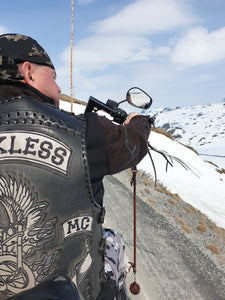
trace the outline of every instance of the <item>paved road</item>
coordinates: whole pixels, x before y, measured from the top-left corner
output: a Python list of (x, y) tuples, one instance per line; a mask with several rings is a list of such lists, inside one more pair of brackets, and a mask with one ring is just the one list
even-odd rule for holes
[[(144, 300), (216, 300), (225, 299), (225, 274), (218, 270), (208, 257), (204, 256), (199, 249), (180, 232), (169, 223), (164, 216), (160, 215), (150, 206), (144, 202), (138, 196), (137, 203), (137, 271), (136, 280), (139, 284), (141, 288), (141, 293), (137, 296), (131, 295), (129, 291), (129, 285), (133, 280), (133, 276), (130, 272), (127, 277), (127, 287), (129, 299)], [(106, 189), (104, 203), (107, 211), (104, 226), (118, 230), (123, 236), (126, 246), (128, 261), (133, 261), (133, 232), (132, 193), (122, 183), (112, 176), (108, 176), (104, 178), (105, 191)]]

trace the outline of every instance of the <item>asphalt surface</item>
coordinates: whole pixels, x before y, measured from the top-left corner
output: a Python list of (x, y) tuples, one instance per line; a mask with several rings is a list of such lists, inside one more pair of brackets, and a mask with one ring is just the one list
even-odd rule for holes
[[(140, 286), (141, 290), (139, 295), (132, 295), (129, 290), (130, 283), (134, 281), (134, 277), (132, 272), (128, 273), (126, 283), (128, 299), (145, 300), (216, 300), (225, 299), (225, 272), (220, 268), (206, 255), (181, 231), (177, 227), (172, 225), (166, 218), (152, 207), (143, 201), (138, 194), (137, 199), (137, 266), (136, 281)], [(127, 261), (133, 261), (133, 197), (132, 190), (123, 184), (123, 175), (119, 180), (112, 176), (106, 176), (104, 180), (105, 191), (104, 204), (106, 208), (106, 215), (104, 227), (115, 229), (122, 234), (126, 247)]]

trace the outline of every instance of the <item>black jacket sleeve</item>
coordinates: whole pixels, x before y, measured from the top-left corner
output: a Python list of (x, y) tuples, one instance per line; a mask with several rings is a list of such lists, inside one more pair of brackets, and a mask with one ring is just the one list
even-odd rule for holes
[(88, 126), (87, 133), (87, 140), (89, 163), (91, 169), (96, 169), (91, 171), (92, 175), (103, 176), (109, 174), (114, 174), (130, 167), (134, 166), (140, 162), (147, 152), (147, 144), (150, 128), (149, 117), (140, 115), (133, 117), (128, 125), (117, 125), (115, 124), (105, 117), (99, 116), (91, 112), (87, 117), (87, 122)]
[(105, 175), (114, 174), (127, 168), (134, 166), (144, 157), (147, 152), (147, 143), (150, 127), (149, 118), (140, 115), (132, 118), (129, 124), (125, 126), (123, 125), (116, 125), (106, 118), (99, 116), (95, 113), (88, 113), (85, 115), (87, 124), (87, 134), (86, 138), (87, 142), (87, 153), (93, 194), (96, 201), (102, 206), (102, 202), (104, 193), (104, 189), (102, 181)]
[(147, 152), (147, 143), (150, 130), (150, 123), (148, 122), (149, 118), (144, 116), (139, 115), (132, 118), (129, 124), (125, 126), (123, 125), (116, 125), (107, 119), (102, 117), (98, 117), (101, 124), (102, 124), (103, 128), (107, 151), (108, 165), (108, 174), (114, 174), (123, 170), (137, 165), (146, 154)]

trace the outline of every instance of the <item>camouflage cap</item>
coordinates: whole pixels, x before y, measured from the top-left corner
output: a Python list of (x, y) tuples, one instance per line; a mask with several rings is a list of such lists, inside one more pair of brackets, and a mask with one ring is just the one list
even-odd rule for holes
[(48, 66), (55, 69), (53, 64), (50, 58), (46, 52), (37, 42), (37, 41), (28, 36), (23, 35), (19, 34), (4, 34), (0, 36), (0, 78), (7, 80), (22, 80), (23, 76), (19, 70), (16, 64), (27, 61), (29, 62)]

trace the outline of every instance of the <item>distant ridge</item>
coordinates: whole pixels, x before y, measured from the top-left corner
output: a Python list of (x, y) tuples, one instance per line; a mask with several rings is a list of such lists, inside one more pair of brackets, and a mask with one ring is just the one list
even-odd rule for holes
[[(60, 93), (62, 94), (59, 95), (59, 99), (66, 102), (71, 102), (71, 97), (65, 94)], [(79, 100), (75, 98), (73, 98), (73, 103), (75, 103), (86, 106), (87, 104), (86, 102)]]

